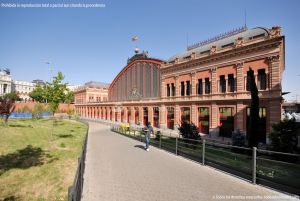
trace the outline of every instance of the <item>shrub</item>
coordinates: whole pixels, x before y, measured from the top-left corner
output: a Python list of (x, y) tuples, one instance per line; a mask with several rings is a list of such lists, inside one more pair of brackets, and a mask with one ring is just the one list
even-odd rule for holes
[(186, 121), (182, 121), (181, 124), (178, 129), (180, 133), (180, 135), (184, 138), (188, 139), (192, 139), (199, 140), (201, 138), (199, 134), (198, 133), (198, 129), (192, 122), (191, 124)]
[(74, 109), (68, 108), (67, 111), (68, 118), (71, 119), (72, 115), (74, 115)]
[(31, 113), (32, 111), (26, 104), (21, 110), (22, 113)]
[(232, 145), (234, 146), (238, 146), (242, 147), (245, 146), (245, 135), (242, 134), (239, 129), (237, 129), (233, 132), (232, 137)]
[(294, 118), (289, 120), (285, 119), (276, 124), (272, 125), (273, 130), (270, 134), (271, 146), (272, 150), (282, 152), (294, 153), (296, 151), (297, 147), (297, 132), (299, 128), (299, 127), (296, 123), (295, 119)]
[(45, 111), (44, 108), (44, 106), (42, 104), (38, 103), (34, 105), (34, 108), (32, 112), (32, 118), (40, 119), (41, 117), (41, 113)]

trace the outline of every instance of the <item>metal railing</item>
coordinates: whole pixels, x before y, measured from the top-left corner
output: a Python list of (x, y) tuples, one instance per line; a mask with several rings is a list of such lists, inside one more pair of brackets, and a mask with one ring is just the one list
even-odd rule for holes
[[(84, 141), (81, 154), (79, 158), (78, 159), (78, 165), (75, 177), (73, 183), (73, 184), (68, 190), (68, 201), (80, 201), (81, 199), (83, 188), (83, 184), (84, 180), (83, 175), (84, 177), (85, 164), (86, 152), (88, 137), (88, 133), (89, 129), (87, 129), (87, 132)], [(86, 122), (82, 122), (84, 123), (88, 125)]]
[[(256, 147), (250, 148), (228, 145), (215, 142), (208, 138), (203, 138), (200, 140), (194, 140), (168, 136), (159, 133), (151, 136), (151, 145), (175, 154), (198, 162), (203, 165), (208, 165), (234, 175), (245, 179), (254, 184), (260, 184), (293, 194), (300, 196), (300, 155), (277, 152), (267, 150), (257, 149)], [(140, 141), (144, 141), (144, 135), (142, 130), (129, 128), (125, 129), (116, 124), (111, 126), (111, 130), (113, 131)]]

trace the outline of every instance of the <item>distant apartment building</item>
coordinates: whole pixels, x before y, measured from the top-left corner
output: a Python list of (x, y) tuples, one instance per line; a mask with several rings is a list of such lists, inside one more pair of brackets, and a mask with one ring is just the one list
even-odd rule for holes
[(91, 82), (87, 82), (84, 86), (78, 87), (75, 91), (75, 104), (79, 104), (94, 103), (106, 102), (108, 99), (108, 92), (109, 84), (101, 82), (96, 82), (92, 81)]
[(36, 84), (36, 86), (45, 86), (45, 82), (44, 81), (39, 79), (36, 79), (31, 82)]
[(31, 101), (33, 100), (29, 97), (29, 93), (33, 91), (35, 89), (36, 85), (35, 83), (30, 82), (26, 81), (14, 80), (12, 83), (12, 91), (16, 92), (19, 96), (21, 99), (21, 101), (25, 101), (26, 102)]
[(282, 104), (283, 109), (285, 113), (300, 113), (300, 102), (294, 101), (296, 102), (286, 102)]
[(11, 92), (12, 84), (12, 78), (9, 72), (3, 71), (0, 69), (0, 96), (4, 95)]
[(67, 85), (67, 89), (70, 91), (75, 92), (77, 89), (81, 87), (81, 85)]

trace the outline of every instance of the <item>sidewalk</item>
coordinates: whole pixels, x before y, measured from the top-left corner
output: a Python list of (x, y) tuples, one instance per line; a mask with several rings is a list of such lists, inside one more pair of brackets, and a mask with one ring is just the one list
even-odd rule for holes
[[(257, 185), (253, 185), (248, 182), (226, 174), (209, 167), (203, 166), (183, 158), (173, 155), (161, 150), (151, 147), (149, 152), (145, 151), (142, 143), (120, 135), (110, 131), (108, 126), (97, 123), (91, 122), (87, 148), (86, 165), (84, 177), (83, 201), (135, 201), (179, 201), (234, 200), (292, 200), (290, 199), (283, 199), (284, 194), (279, 193)], [(273, 198), (267, 198), (263, 196), (273, 196)]]

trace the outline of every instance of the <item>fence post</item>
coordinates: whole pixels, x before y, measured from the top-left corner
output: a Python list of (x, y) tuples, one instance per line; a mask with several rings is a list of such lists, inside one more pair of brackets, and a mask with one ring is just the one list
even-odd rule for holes
[(202, 165), (205, 165), (205, 139), (203, 136), (202, 147)]
[(253, 151), (252, 164), (252, 180), (253, 184), (256, 184), (256, 163), (257, 149), (256, 147), (253, 147)]
[(178, 155), (178, 138), (176, 136), (176, 150), (175, 148), (176, 152), (176, 155)]
[(83, 166), (84, 161), (83, 160), (83, 156), (81, 156), (81, 161), (80, 168), (81, 172), (80, 170), (81, 174), (80, 175), (81, 184), (80, 195), (82, 195), (83, 185), (83, 177), (84, 169), (83, 168), (84, 164)]
[(159, 147), (161, 150), (161, 139), (162, 133), (160, 133), (159, 138)]

